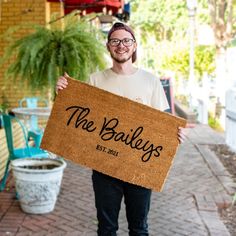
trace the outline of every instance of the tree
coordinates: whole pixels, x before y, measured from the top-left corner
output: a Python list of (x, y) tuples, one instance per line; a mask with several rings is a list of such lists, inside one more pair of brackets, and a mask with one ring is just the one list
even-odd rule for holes
[(132, 0), (132, 8), (131, 21), (134, 26), (141, 29), (142, 35), (142, 39), (145, 43), (150, 35), (155, 35), (157, 41), (166, 40), (171, 40), (176, 41), (179, 37), (183, 37), (183, 33), (185, 33), (186, 26), (188, 23), (188, 16), (186, 13), (186, 5), (185, 1), (160, 0), (159, 1), (153, 0), (146, 1), (142, 0)]
[(209, 9), (211, 26), (214, 32), (217, 52), (219, 53), (222, 51), (224, 52), (228, 43), (232, 40), (233, 36), (235, 36), (236, 32), (236, 18), (235, 20), (236, 15), (234, 11), (234, 8), (236, 4), (236, 0), (208, 0), (209, 5)]
[[(145, 50), (147, 57), (145, 65), (150, 66), (154, 71), (158, 66), (158, 68), (175, 71), (178, 75), (181, 71), (181, 75), (187, 78), (189, 73), (189, 55), (188, 51), (189, 41), (188, 33), (189, 29), (189, 19), (187, 5), (187, 1), (181, 1), (161, 0), (157, 1), (153, 0), (147, 1), (142, 1), (132, 0), (132, 10), (131, 23), (141, 31), (141, 41)], [(204, 60), (204, 63), (200, 63), (203, 59), (204, 52), (211, 52), (211, 56), (206, 56), (207, 60), (214, 60), (212, 48), (205, 48), (203, 51), (198, 49), (202, 47), (197, 47), (195, 54), (195, 67), (196, 77), (200, 80), (199, 78), (202, 74), (203, 67), (212, 74), (213, 62)], [(198, 10), (196, 16), (196, 20), (198, 24), (205, 24), (210, 22), (208, 14), (208, 5), (207, 0), (198, 0)], [(184, 62), (176, 59), (174, 68), (172, 63), (166, 63), (167, 61), (171, 62), (177, 56), (176, 51), (185, 55)]]
[(234, 10), (236, 5), (236, 0), (208, 0), (209, 5), (210, 21), (211, 26), (214, 32), (215, 39), (216, 53), (216, 85), (219, 96), (220, 101), (224, 104), (225, 96), (225, 89), (226, 80), (225, 82), (226, 74), (226, 50), (227, 46), (232, 39), (236, 33), (236, 19), (235, 21), (236, 13)]
[[(195, 48), (195, 56), (194, 54), (195, 62), (195, 74), (198, 81), (201, 81), (202, 77), (205, 72), (209, 75), (213, 75), (213, 74), (215, 70), (214, 58), (215, 52), (213, 48), (211, 47), (201, 46), (199, 46)], [(186, 49), (188, 48), (176, 48), (173, 52), (171, 56), (164, 57), (162, 61), (162, 68), (165, 69), (169, 70), (176, 71), (177, 75), (186, 79), (188, 78), (189, 70), (188, 72), (189, 54), (189, 50)]]

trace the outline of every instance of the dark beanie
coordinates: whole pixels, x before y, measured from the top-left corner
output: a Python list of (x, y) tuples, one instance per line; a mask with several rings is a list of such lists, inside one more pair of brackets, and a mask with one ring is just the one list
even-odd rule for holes
[(133, 30), (127, 25), (124, 24), (120, 22), (118, 22), (114, 24), (108, 33), (108, 40), (109, 40), (112, 33), (117, 30), (124, 30), (128, 32), (132, 35), (133, 39), (136, 40), (134, 34)]

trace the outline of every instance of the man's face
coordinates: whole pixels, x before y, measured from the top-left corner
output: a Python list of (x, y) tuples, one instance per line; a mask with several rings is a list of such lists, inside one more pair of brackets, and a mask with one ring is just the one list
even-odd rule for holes
[[(130, 60), (132, 60), (132, 56), (136, 49), (137, 45), (132, 36), (128, 31), (121, 29), (122, 30), (117, 30), (115, 31), (111, 34), (109, 42), (107, 43), (107, 47), (113, 60), (114, 60), (119, 63), (124, 63)], [(115, 46), (113, 45), (116, 40), (120, 43), (119, 44)], [(123, 42), (119, 42), (119, 40), (123, 40)]]

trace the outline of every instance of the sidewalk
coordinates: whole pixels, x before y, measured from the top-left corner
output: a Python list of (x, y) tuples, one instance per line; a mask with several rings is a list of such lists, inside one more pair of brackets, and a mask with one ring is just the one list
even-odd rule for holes
[[(236, 191), (236, 186), (229, 174), (215, 155), (208, 147), (208, 144), (220, 144), (224, 143), (224, 138), (205, 125), (196, 125), (196, 128), (190, 128), (187, 140), (180, 147), (177, 153), (174, 163), (167, 180), (164, 189), (161, 193), (153, 192), (151, 208), (149, 216), (149, 222), (150, 236), (170, 236), (174, 235), (185, 236), (230, 236), (228, 231), (218, 215), (217, 208), (225, 205), (231, 202), (232, 198), (232, 194)], [(0, 193), (0, 236), (26, 236), (30, 235), (39, 236), (43, 235), (48, 236), (58, 236), (62, 235), (75, 236), (96, 236), (96, 213), (94, 205), (94, 199), (91, 181), (91, 170), (79, 166), (68, 162), (68, 166), (65, 171), (63, 180), (62, 189), (55, 209), (51, 214), (41, 215), (31, 215), (23, 213), (20, 209), (18, 201), (14, 200), (14, 188)], [(124, 207), (123, 203), (119, 219), (120, 223), (119, 236), (127, 236), (128, 234)], [(12, 181), (8, 184), (11, 185)]]

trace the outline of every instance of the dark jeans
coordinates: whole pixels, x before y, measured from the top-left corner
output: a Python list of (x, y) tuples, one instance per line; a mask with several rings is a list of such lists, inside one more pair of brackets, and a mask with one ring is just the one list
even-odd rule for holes
[(100, 173), (96, 171), (93, 171), (92, 179), (93, 181), (93, 186), (95, 194), (95, 202), (97, 210), (98, 226), (98, 236), (117, 236), (116, 232), (118, 229), (118, 219), (122, 198), (124, 195), (124, 200), (126, 207), (126, 215), (128, 223), (129, 233), (130, 236), (147, 236), (148, 234), (147, 216), (149, 211), (150, 206), (151, 190), (119, 180), (109, 176)]

